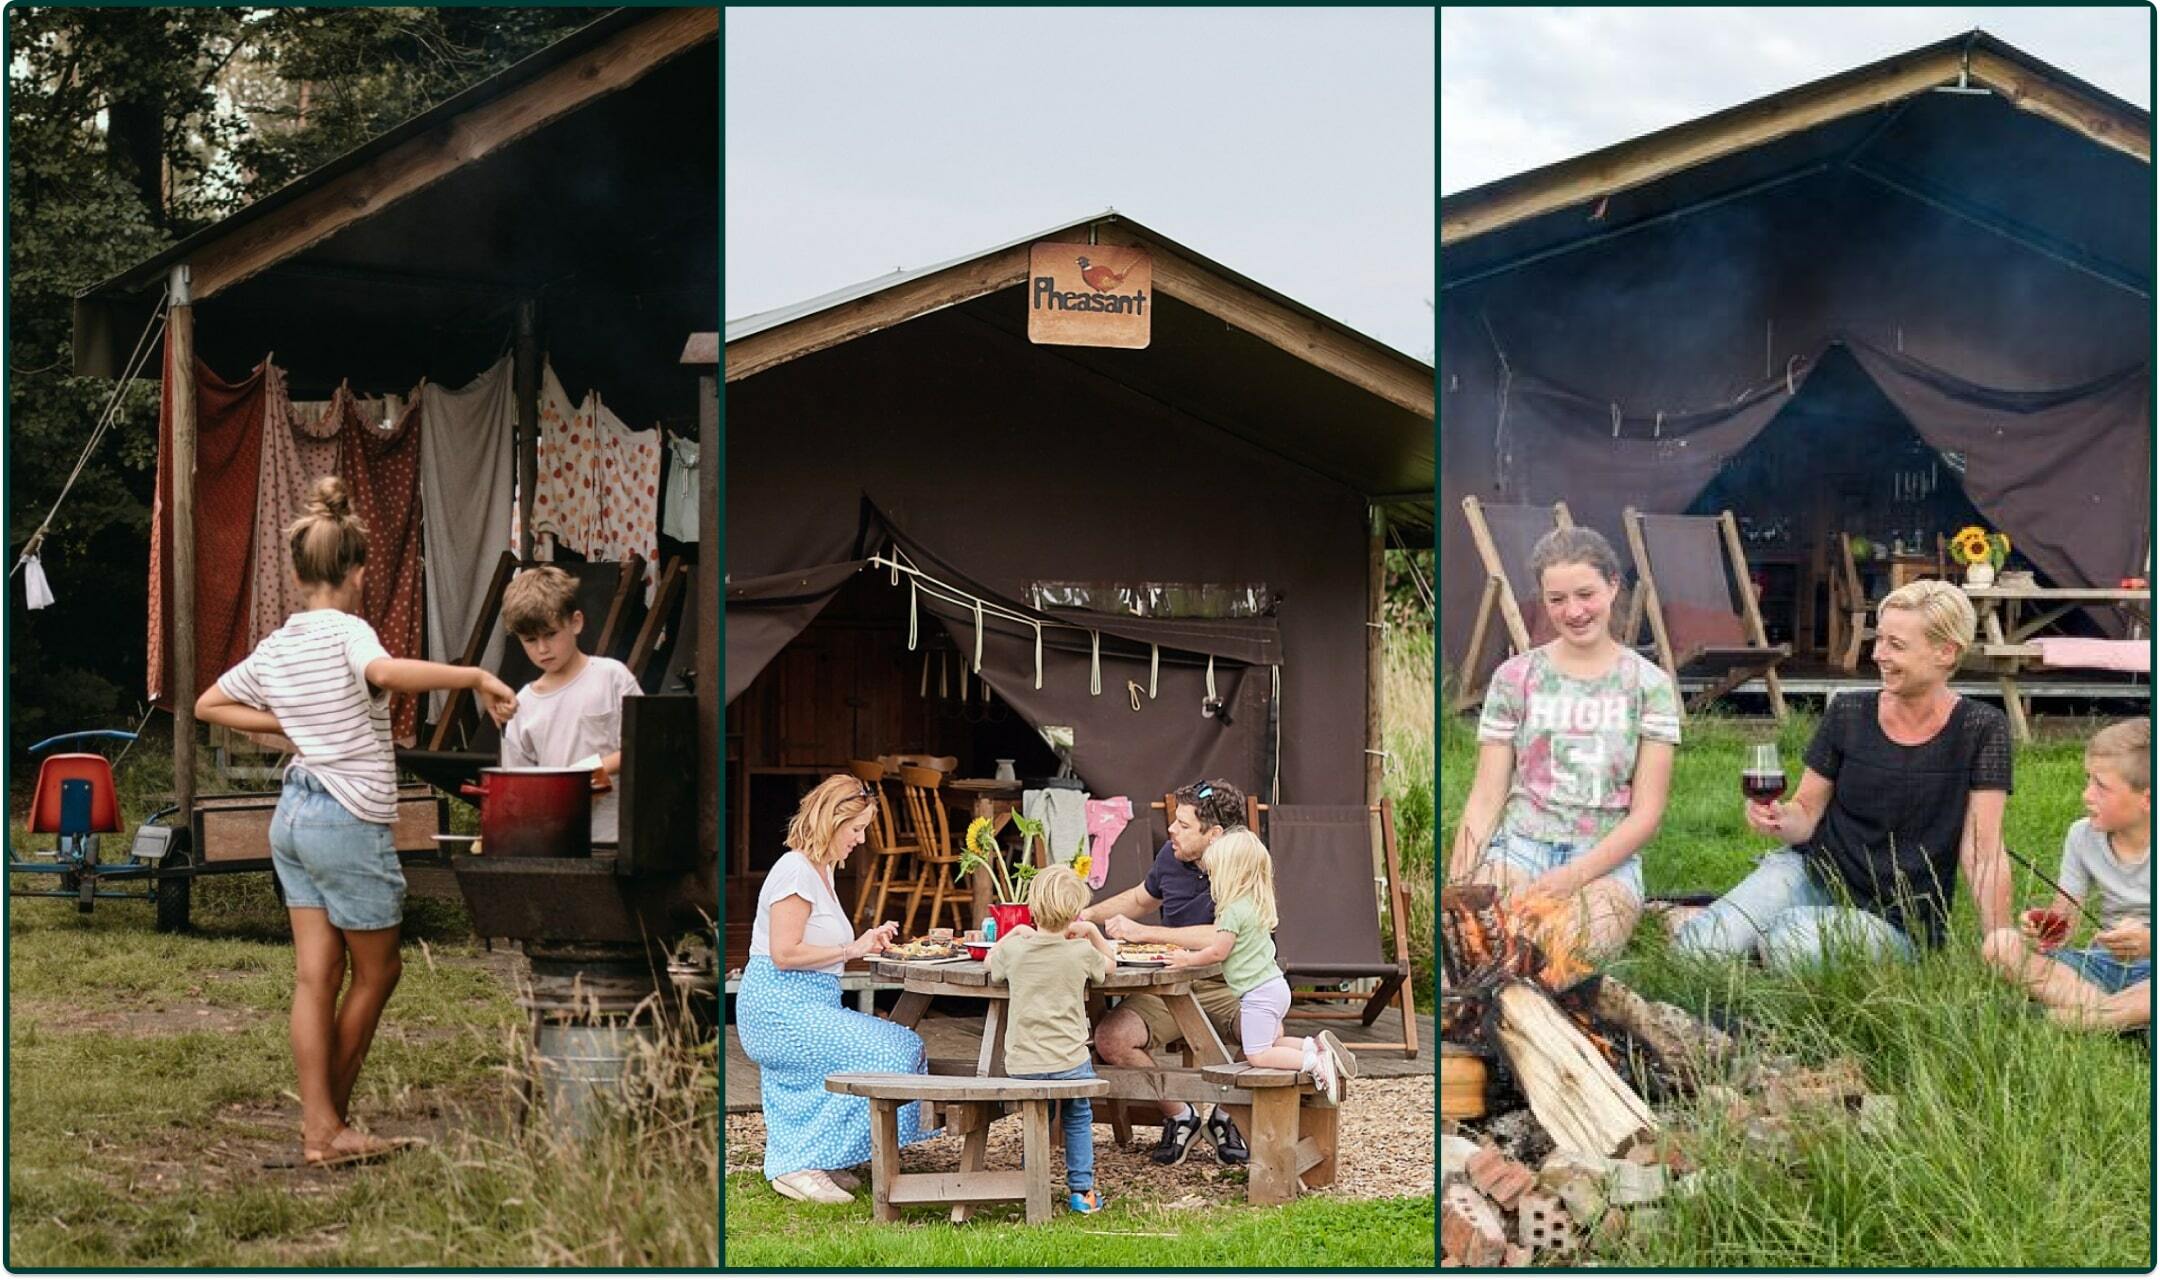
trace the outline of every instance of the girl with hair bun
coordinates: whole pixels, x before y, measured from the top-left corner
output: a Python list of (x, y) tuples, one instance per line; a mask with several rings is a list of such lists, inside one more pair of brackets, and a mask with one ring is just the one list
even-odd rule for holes
[(302, 1107), (302, 1158), (310, 1166), (345, 1164), (380, 1157), (400, 1145), (349, 1128), (349, 1099), (379, 1019), (401, 973), (399, 943), (405, 882), (390, 833), (398, 801), (389, 712), (390, 694), (469, 688), (498, 724), (517, 709), (513, 692), (488, 671), (390, 656), (367, 621), (358, 616), (368, 552), (368, 529), (355, 515), (343, 480), (329, 476), (315, 481), (306, 513), (287, 530), (292, 567), (306, 605), (200, 696), (194, 712), (200, 720), (245, 732), (281, 734), (295, 744), (270, 832), (274, 867), (290, 917), (295, 947), (295, 986), (289, 1027)]

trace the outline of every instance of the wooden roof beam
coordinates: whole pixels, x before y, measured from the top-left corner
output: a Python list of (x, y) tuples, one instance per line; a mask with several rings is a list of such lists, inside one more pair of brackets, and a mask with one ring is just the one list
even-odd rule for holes
[(1975, 48), (1970, 57), (1969, 77), (2023, 110), (2030, 111), (2099, 143), (2151, 164), (2151, 124), (2091, 98), (1985, 48)]
[(1029, 268), (1029, 246), (1021, 245), (883, 290), (725, 344), (724, 380), (732, 382), (794, 359), (859, 338), (919, 316), (1024, 282)]
[(1227, 281), (1115, 223), (1098, 227), (1098, 238), (1105, 243), (1147, 248), (1152, 254), (1156, 288), (1384, 400), (1431, 421), (1436, 414), (1434, 379), (1344, 332)]
[(198, 302), (312, 246), (597, 99), (631, 85), (664, 62), (717, 36), (717, 8), (662, 10), (579, 56), (398, 146), (201, 249), (190, 258), (195, 298)]
[(1959, 49), (1938, 48), (1908, 61), (1897, 61), (1862, 78), (1844, 76), (1709, 116), (1536, 171), (1520, 181), (1501, 181), (1484, 198), (1449, 209), (1444, 200), (1441, 235), (1443, 246), (1657, 180), (1673, 173), (1749, 149), (1832, 121), (1889, 104), (1956, 79), (1962, 63)]

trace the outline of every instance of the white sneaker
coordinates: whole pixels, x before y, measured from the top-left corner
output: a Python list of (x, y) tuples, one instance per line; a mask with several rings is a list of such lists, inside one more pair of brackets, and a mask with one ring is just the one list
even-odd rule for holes
[(1322, 1093), (1332, 1104), (1339, 1104), (1343, 1097), (1343, 1085), (1333, 1057), (1323, 1046), (1316, 1054), (1311, 1073)]
[(1358, 1078), (1358, 1065), (1355, 1055), (1346, 1049), (1332, 1031), (1322, 1030), (1317, 1037), (1321, 1051), (1333, 1058), (1338, 1075), (1345, 1080)]
[(853, 1195), (838, 1186), (824, 1170), (802, 1170), (772, 1180), (771, 1185), (775, 1191), (787, 1198), (815, 1203), (842, 1204), (853, 1202)]

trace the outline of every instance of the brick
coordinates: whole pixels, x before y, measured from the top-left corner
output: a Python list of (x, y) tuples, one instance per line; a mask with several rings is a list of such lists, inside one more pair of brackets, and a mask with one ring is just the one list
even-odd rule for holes
[(1442, 1234), (1444, 1252), (1469, 1267), (1496, 1267), (1504, 1260), (1507, 1239), (1498, 1210), (1469, 1183), (1458, 1180), (1447, 1184), (1443, 1195)]
[(1615, 1206), (1628, 1207), (1652, 1203), (1663, 1198), (1666, 1193), (1668, 1176), (1665, 1167), (1660, 1164), (1645, 1165), (1628, 1162), (1616, 1166), (1607, 1185), (1608, 1201)]
[(1574, 1221), (1556, 1195), (1541, 1190), (1525, 1193), (1518, 1207), (1518, 1239), (1521, 1244), (1532, 1249), (1558, 1254), (1571, 1253), (1579, 1243)]
[(1443, 1178), (1465, 1176), (1468, 1160), (1481, 1149), (1474, 1142), (1456, 1135), (1443, 1135), (1441, 1140)]
[(1526, 1167), (1495, 1148), (1485, 1148), (1470, 1158), (1465, 1171), (1479, 1190), (1489, 1197), (1503, 1210), (1512, 1210), (1523, 1193), (1536, 1185), (1536, 1176)]
[(1520, 1244), (1508, 1244), (1505, 1250), (1503, 1265), (1508, 1268), (1526, 1268), (1532, 1265), (1534, 1255), (1530, 1249)]

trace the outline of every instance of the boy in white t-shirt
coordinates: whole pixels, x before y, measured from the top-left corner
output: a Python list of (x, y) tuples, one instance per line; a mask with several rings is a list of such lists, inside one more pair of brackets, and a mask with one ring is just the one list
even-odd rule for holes
[[(588, 656), (577, 645), (585, 619), (576, 604), (576, 580), (559, 567), (548, 565), (520, 572), (504, 589), (502, 612), (505, 628), (520, 641), (527, 656), (542, 673), (519, 693), (517, 714), (502, 727), (501, 764), (505, 767), (594, 767), (612, 778), (622, 767), (622, 699), (643, 692), (628, 668), (612, 658)], [(591, 833), (594, 843), (615, 844), (618, 838), (618, 800), (612, 789), (593, 797)]]

